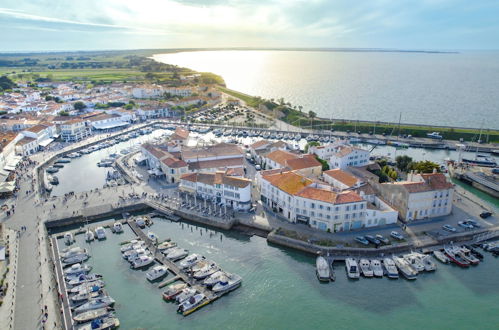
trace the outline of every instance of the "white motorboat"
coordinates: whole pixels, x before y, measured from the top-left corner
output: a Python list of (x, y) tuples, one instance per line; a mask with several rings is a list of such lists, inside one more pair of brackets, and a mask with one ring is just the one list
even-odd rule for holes
[(146, 237), (154, 243), (158, 242), (158, 236), (153, 232), (152, 231), (148, 231), (147, 235), (148, 236)]
[(347, 275), (350, 279), (356, 279), (360, 278), (360, 273), (358, 265), (356, 260), (352, 258), (346, 258), (345, 263), (345, 264)]
[(222, 278), (222, 277), (226, 276), (226, 273), (220, 270), (207, 277), (203, 282), (203, 284), (209, 287), (211, 287), (219, 282)]
[(176, 248), (173, 248), (165, 251), (169, 251), (168, 252), (166, 255), (167, 258), (173, 261), (175, 261), (183, 258), (187, 256), (188, 255), (188, 251), (184, 249), (175, 247)]
[(434, 250), (436, 251), (433, 251), (433, 254), (436, 259), (443, 263), (447, 263), (449, 262), (449, 258), (442, 252), (438, 250)]
[(179, 283), (173, 284), (167, 287), (167, 290), (163, 292), (163, 299), (169, 301), (167, 300), (172, 300), (186, 288), (187, 288), (187, 284), (182, 282), (183, 283)]
[(118, 221), (113, 224), (113, 229), (114, 233), (122, 233), (123, 231), (123, 226), (121, 222)]
[(76, 286), (80, 285), (84, 283), (90, 283), (101, 279), (103, 275), (97, 274), (77, 274), (79, 275), (66, 276), (66, 281), (69, 286)]
[(92, 268), (92, 267), (86, 264), (83, 264), (78, 263), (74, 264), (70, 267), (65, 270), (64, 269), (64, 274), (67, 276), (83, 274), (86, 274), (90, 272)]
[(182, 303), (188, 299), (196, 294), (198, 292), (193, 288), (186, 288), (182, 290), (182, 292), (175, 297), (175, 301), (178, 303)]
[(194, 272), (196, 272), (204, 268), (209, 265), (214, 263), (215, 262), (205, 259), (202, 260), (198, 262), (198, 263), (191, 267), (191, 271)]
[(67, 245), (69, 245), (73, 243), (74, 242), (74, 238), (72, 233), (68, 232), (64, 234), (64, 240)]
[(68, 290), (68, 292), (73, 293), (82, 293), (91, 291), (95, 291), (96, 289), (100, 289), (104, 287), (105, 286), (105, 282), (101, 280), (95, 280), (93, 281), (84, 283), (74, 287)]
[(85, 312), (91, 310), (98, 309), (106, 307), (111, 306), (115, 303), (114, 299), (108, 296), (105, 296), (105, 297), (94, 299), (76, 308), (75, 307), (75, 312), (79, 313), (81, 312)]
[(320, 256), (319, 255), (316, 259), (316, 275), (320, 282), (321, 281), (329, 281), (330, 279), (330, 269), (327, 261), (324, 257)]
[(153, 267), (150, 271), (146, 272), (146, 278), (151, 282), (163, 277), (164, 276), (168, 274), (168, 269), (167, 267), (162, 265), (158, 265), (158, 266)]
[(383, 264), (386, 271), (386, 273), (387, 277), (393, 279), (397, 279), (399, 278), (399, 274), (396, 266), (393, 260), (393, 259), (387, 257), (383, 259)]
[(219, 268), (215, 263), (211, 263), (213, 264), (207, 265), (202, 269), (194, 273), (193, 276), (195, 279), (200, 280), (205, 278), (211, 275), (220, 269)]
[(142, 256), (150, 256), (149, 251), (143, 248), (140, 248), (136, 250), (132, 250), (125, 252), (124, 257), (124, 258), (130, 262), (132, 262), (136, 259)]
[(433, 260), (432, 261), (430, 256), (422, 254), (419, 254), (419, 258), (422, 263), (423, 263), (425, 271), (435, 271), (437, 267), (436, 263)]
[(192, 254), (190, 255), (189, 255), (183, 260), (179, 263), (179, 267), (183, 269), (191, 267), (197, 263), (204, 258), (203, 256), (196, 254)]
[(184, 313), (196, 307), (202, 303), (206, 298), (205, 295), (200, 293), (193, 296), (188, 299), (179, 305), (178, 310), (179, 313)]
[(99, 308), (101, 309), (96, 309), (84, 312), (81, 313), (73, 317), (73, 320), (78, 323), (82, 323), (87, 322), (107, 315), (111, 312), (106, 308)]
[(157, 246), (157, 248), (160, 252), (161, 251), (167, 250), (171, 248), (176, 247), (177, 245), (176, 243), (168, 241), (166, 241), (161, 243)]
[(145, 228), (146, 225), (145, 220), (143, 217), (137, 217), (136, 219), (135, 217), (135, 222), (137, 226), (141, 228)]
[(404, 277), (409, 280), (415, 280), (417, 277), (418, 272), (411, 267), (409, 263), (404, 259), (406, 258), (394, 256), (393, 260), (395, 264)]
[(213, 286), (212, 291), (217, 292), (223, 292), (231, 290), (237, 287), (241, 284), (242, 280), (242, 279), (239, 275), (233, 274), (227, 274), (225, 278), (221, 279), (218, 283)]
[(120, 248), (121, 252), (125, 252), (130, 250), (135, 249), (135, 246), (143, 246), (145, 243), (143, 241), (139, 240), (131, 240), (129, 243), (125, 244)]
[(71, 297), (70, 299), (72, 303), (78, 303), (85, 302), (91, 299), (101, 298), (105, 296), (103, 296), (103, 292), (98, 288), (94, 291), (90, 291), (78, 293), (72, 296)]
[(91, 229), (87, 229), (87, 231), (85, 233), (85, 241), (89, 242), (94, 240), (95, 238), (95, 236), (92, 230)]
[(81, 253), (83, 254), (78, 254), (64, 258), (62, 258), (61, 262), (66, 266), (78, 263), (81, 263), (85, 261), (89, 258), (89, 255), (85, 253)]
[(367, 259), (360, 259), (359, 264), (359, 266), (363, 276), (366, 277), (373, 277), (373, 269), (372, 269), (370, 261)]
[(114, 329), (118, 328), (120, 324), (119, 319), (113, 316), (105, 316), (107, 317), (103, 317), (97, 318), (88, 323), (84, 324), (77, 328), (77, 330), (103, 330)]
[(154, 263), (154, 258), (144, 255), (135, 259), (132, 263), (132, 268), (135, 269), (145, 267), (153, 263)]
[(402, 256), (412, 268), (417, 272), (421, 272), (425, 270), (425, 266), (424, 265), (421, 261), (418, 256), (418, 254), (412, 253)]
[(105, 230), (102, 226), (100, 226), (95, 229), (95, 233), (97, 237), (99, 240), (106, 239), (106, 235)]
[(63, 252), (59, 254), (61, 258), (67, 258), (76, 255), (80, 254), (87, 253), (87, 250), (83, 248), (79, 247), (73, 247), (63, 250)]
[(133, 249), (128, 250), (122, 253), (122, 257), (128, 261), (131, 256), (137, 255), (139, 251), (145, 251), (145, 247), (142, 245), (138, 245), (133, 246)]
[(371, 262), (371, 266), (375, 277), (383, 277), (383, 269), (380, 260), (376, 259), (372, 259)]

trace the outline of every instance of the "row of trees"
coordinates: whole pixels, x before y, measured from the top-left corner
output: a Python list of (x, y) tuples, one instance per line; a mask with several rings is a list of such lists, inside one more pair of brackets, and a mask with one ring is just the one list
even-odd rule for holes
[(436, 163), (429, 161), (414, 161), (410, 156), (405, 155), (401, 156), (397, 156), (395, 160), (396, 160), (396, 165), (399, 170), (403, 172), (408, 172), (413, 170), (422, 173), (432, 173), (436, 169), (440, 173), (440, 166)]

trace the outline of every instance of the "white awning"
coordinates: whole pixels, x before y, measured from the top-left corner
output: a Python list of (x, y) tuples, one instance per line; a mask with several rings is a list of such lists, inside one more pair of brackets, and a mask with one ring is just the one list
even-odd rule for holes
[(39, 142), (39, 145), (43, 147), (45, 147), (54, 141), (54, 138), (47, 138), (49, 139), (45, 139)]
[(130, 124), (128, 122), (124, 122), (118, 121), (117, 122), (105, 123), (92, 123), (93, 128), (96, 129), (109, 129), (113, 128), (126, 126)]
[[(22, 159), (22, 157), (20, 156), (12, 156), (8, 158), (7, 158), (6, 162), (6, 166), (3, 168), (10, 171), (15, 170), (15, 168), (17, 165)], [(7, 169), (7, 167), (11, 168), (13, 169)]]
[(4, 182), (0, 183), (0, 193), (11, 192), (15, 189), (15, 183), (14, 181), (10, 181), (8, 182)]
[(6, 257), (6, 247), (4, 246), (0, 246), (0, 261), (5, 261)]
[(6, 165), (5, 167), (4, 165), (4, 170), (9, 171), (13, 171), (15, 170), (15, 166)]

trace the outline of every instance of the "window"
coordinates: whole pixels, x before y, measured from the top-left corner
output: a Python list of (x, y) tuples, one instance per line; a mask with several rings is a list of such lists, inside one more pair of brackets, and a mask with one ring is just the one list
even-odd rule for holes
[(312, 217), (316, 215), (315, 214), (314, 211), (311, 211), (310, 214)]
[(356, 213), (352, 213), (352, 219), (355, 219), (356, 217)]
[(332, 216), (328, 215), (325, 217), (329, 220), (332, 218), (330, 217)]
[(360, 209), (363, 209), (364, 208), (364, 204), (361, 204), (360, 207)]
[(323, 210), (321, 209), (323, 209), (323, 205), (321, 204), (319, 205), (319, 209)]
[(322, 213), (318, 213), (318, 217), (321, 217), (322, 219), (323, 215)]
[(335, 211), (338, 212), (339, 211), (339, 207), (335, 207)]
[(328, 206), (326, 209), (328, 210), (326, 211), (331, 211), (331, 207)]
[(311, 203), (310, 207), (313, 209), (315, 209), (315, 204), (313, 203)]
[(349, 211), (350, 210), (350, 206), (346, 206), (346, 211)]
[(337, 215), (335, 215), (334, 219), (337, 220), (339, 219), (339, 216)]
[(357, 209), (357, 205), (353, 205), (352, 209), (355, 210)]
[(345, 214), (345, 219), (349, 219), (349, 214)]

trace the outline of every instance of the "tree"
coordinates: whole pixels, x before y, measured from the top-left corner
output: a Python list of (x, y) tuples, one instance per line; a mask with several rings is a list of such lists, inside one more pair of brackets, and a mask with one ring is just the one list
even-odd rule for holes
[(397, 167), (398, 168), (403, 172), (407, 172), (409, 170), (408, 165), (413, 162), (413, 159), (410, 157), (406, 155), (402, 155), (404, 156), (398, 156), (395, 158)]
[(298, 108), (301, 113), (303, 109), (303, 106), (299, 105)]
[(436, 169), (438, 173), (440, 170), (440, 166), (437, 164), (433, 162), (429, 161), (421, 161), (417, 162), (412, 162), (409, 166), (409, 170), (414, 170), (419, 172), (420, 173), (432, 173), (434, 169)]
[(322, 167), (322, 171), (326, 171), (330, 169), (329, 165), (327, 161), (320, 158), (316, 155), (315, 158), (321, 163)]
[(85, 103), (81, 102), (82, 101), (78, 101), (73, 104), (74, 109), (80, 111), (86, 108), (86, 107)]
[(320, 143), (316, 141), (311, 141), (307, 143), (304, 149), (305, 153), (308, 153), (310, 147), (313, 146), (320, 146)]
[(125, 104), (125, 109), (128, 110), (132, 110), (133, 109), (133, 105), (131, 104), (127, 104), (126, 106)]
[(1, 76), (0, 79), (0, 91), (3, 90), (8, 90), (17, 87), (17, 86), (9, 77), (5, 76)]
[(309, 118), (314, 119), (316, 117), (316, 113), (313, 111), (309, 111), (308, 114)]
[(65, 111), (60, 111), (58, 114), (61, 116), (69, 116), (69, 113)]

